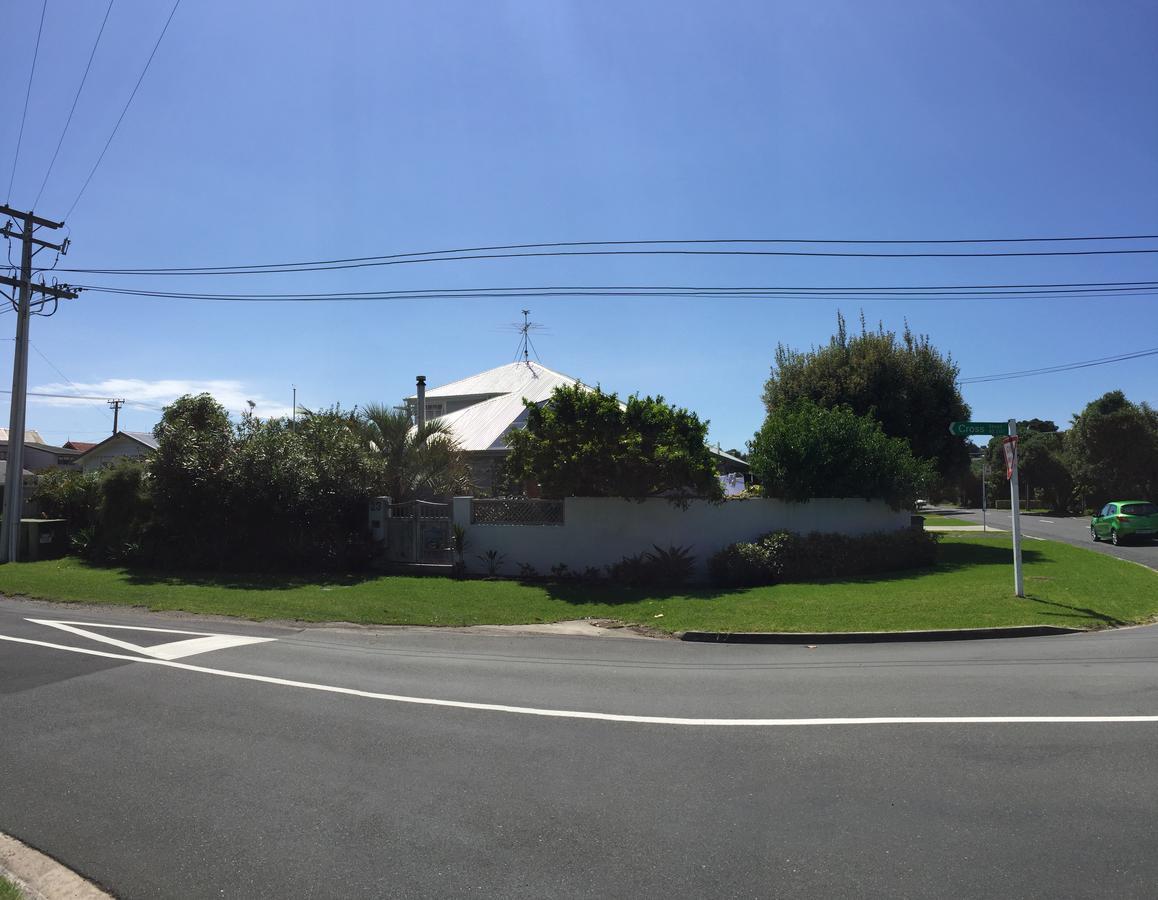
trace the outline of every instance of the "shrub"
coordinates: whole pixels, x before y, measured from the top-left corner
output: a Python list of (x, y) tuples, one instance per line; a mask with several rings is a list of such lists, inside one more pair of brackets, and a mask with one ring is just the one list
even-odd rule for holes
[(624, 558), (608, 568), (609, 579), (616, 583), (633, 587), (677, 587), (687, 581), (694, 572), (695, 558), (690, 552), (690, 548), (673, 546), (665, 549), (654, 544), (654, 550)]
[(775, 409), (750, 444), (752, 472), (762, 480), (767, 495), (801, 503), (815, 497), (883, 499), (895, 509), (910, 508), (932, 478), (934, 470), (930, 462), (915, 457), (904, 439), (888, 437), (873, 418), (858, 415), (846, 407), (826, 408), (806, 399), (792, 405)]
[(732, 544), (715, 554), (709, 561), (709, 571), (713, 581), (721, 585), (748, 586), (869, 575), (934, 565), (936, 555), (936, 537), (921, 531), (907, 529), (893, 532), (880, 532), (859, 536), (815, 532), (804, 536), (784, 531), (763, 535), (755, 541)]

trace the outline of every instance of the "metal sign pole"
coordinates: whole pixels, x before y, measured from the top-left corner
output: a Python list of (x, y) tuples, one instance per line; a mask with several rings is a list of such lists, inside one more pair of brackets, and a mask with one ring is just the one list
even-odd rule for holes
[[(1013, 456), (1010, 468), (1010, 476), (1012, 524), (1014, 563), (1015, 592), (1017, 597), (1024, 597), (1024, 589), (1022, 567), (1021, 538), (1018, 475), (1018, 449), (1016, 439), (1012, 447)], [(1017, 424), (1016, 419), (1011, 418), (1008, 423), (1008, 435), (1012, 438), (1017, 438)]]
[(983, 532), (987, 532), (987, 460), (982, 459), (982, 476), (983, 528)]

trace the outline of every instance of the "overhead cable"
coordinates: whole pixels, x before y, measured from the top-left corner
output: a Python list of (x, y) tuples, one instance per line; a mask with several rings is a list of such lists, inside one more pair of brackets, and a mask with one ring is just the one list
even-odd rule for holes
[(104, 158), (147, 73), (181, 0), (175, 0), (171, 10), (135, 85), (126, 102), (101, 152), (64, 217), (68, 219), (76, 207)]

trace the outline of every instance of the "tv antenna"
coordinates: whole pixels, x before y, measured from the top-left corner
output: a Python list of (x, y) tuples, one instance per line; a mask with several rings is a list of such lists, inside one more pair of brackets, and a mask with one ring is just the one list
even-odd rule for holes
[(530, 309), (522, 309), (523, 320), (521, 324), (515, 323), (514, 327), (520, 335), (520, 341), (518, 350), (516, 354), (516, 360), (520, 354), (524, 363), (530, 368), (529, 356), (532, 352), (535, 356), (537, 361), (542, 362), (531, 338), (531, 332), (543, 329), (543, 325), (533, 322), (529, 319)]

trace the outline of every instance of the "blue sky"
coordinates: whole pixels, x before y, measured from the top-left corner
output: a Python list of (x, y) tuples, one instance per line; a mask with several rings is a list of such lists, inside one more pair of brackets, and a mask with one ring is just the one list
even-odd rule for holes
[[(451, 247), (545, 241), (689, 238), (937, 238), (1158, 233), (1158, 4), (1151, 2), (948, 2), (568, 3), (562, 2), (422, 3), (184, 0), (104, 162), (69, 220), (69, 267), (214, 265), (347, 257)], [(253, 398), (267, 414), (288, 408), (293, 383), (307, 407), (398, 401), (421, 371), (435, 386), (512, 360), (521, 302), (506, 300), (249, 305), (84, 294), (50, 319), (33, 319), (32, 389), (128, 397), (157, 408), (181, 390), (210, 385), (231, 408)], [(829, 301), (540, 299), (529, 302), (543, 364), (619, 392), (659, 393), (711, 420), (713, 441), (741, 447), (762, 422), (761, 389), (779, 342), (802, 349), (829, 339), (838, 308), (854, 321), (863, 304)], [(1158, 278), (1158, 258), (1141, 256), (949, 260), (639, 257), (460, 262), (303, 274), (178, 279), (70, 276), (72, 280), (176, 290), (269, 292), (603, 284), (846, 286), (1148, 280)], [(1077, 361), (1158, 346), (1158, 297), (864, 303), (867, 320), (926, 333), (971, 376)], [(65, 145), (37, 211), (48, 218), (63, 216), (96, 159), (169, 11), (168, 0), (116, 0)], [(11, 203), (22, 209), (35, 197), (104, 13), (105, 0), (50, 0)], [(1158, 404), (1156, 357), (1075, 372), (966, 387), (976, 419), (1050, 417), (1061, 422), (1107, 389)], [(23, 0), (0, 11), (7, 49), (0, 66), (0, 174), (10, 173), (41, 4)], [(100, 403), (34, 401), (27, 420), (53, 440), (99, 438), (111, 428), (111, 413)], [(156, 409), (129, 405), (121, 427), (151, 429)], [(3, 381), (11, 367), (11, 340), (0, 349)]]

